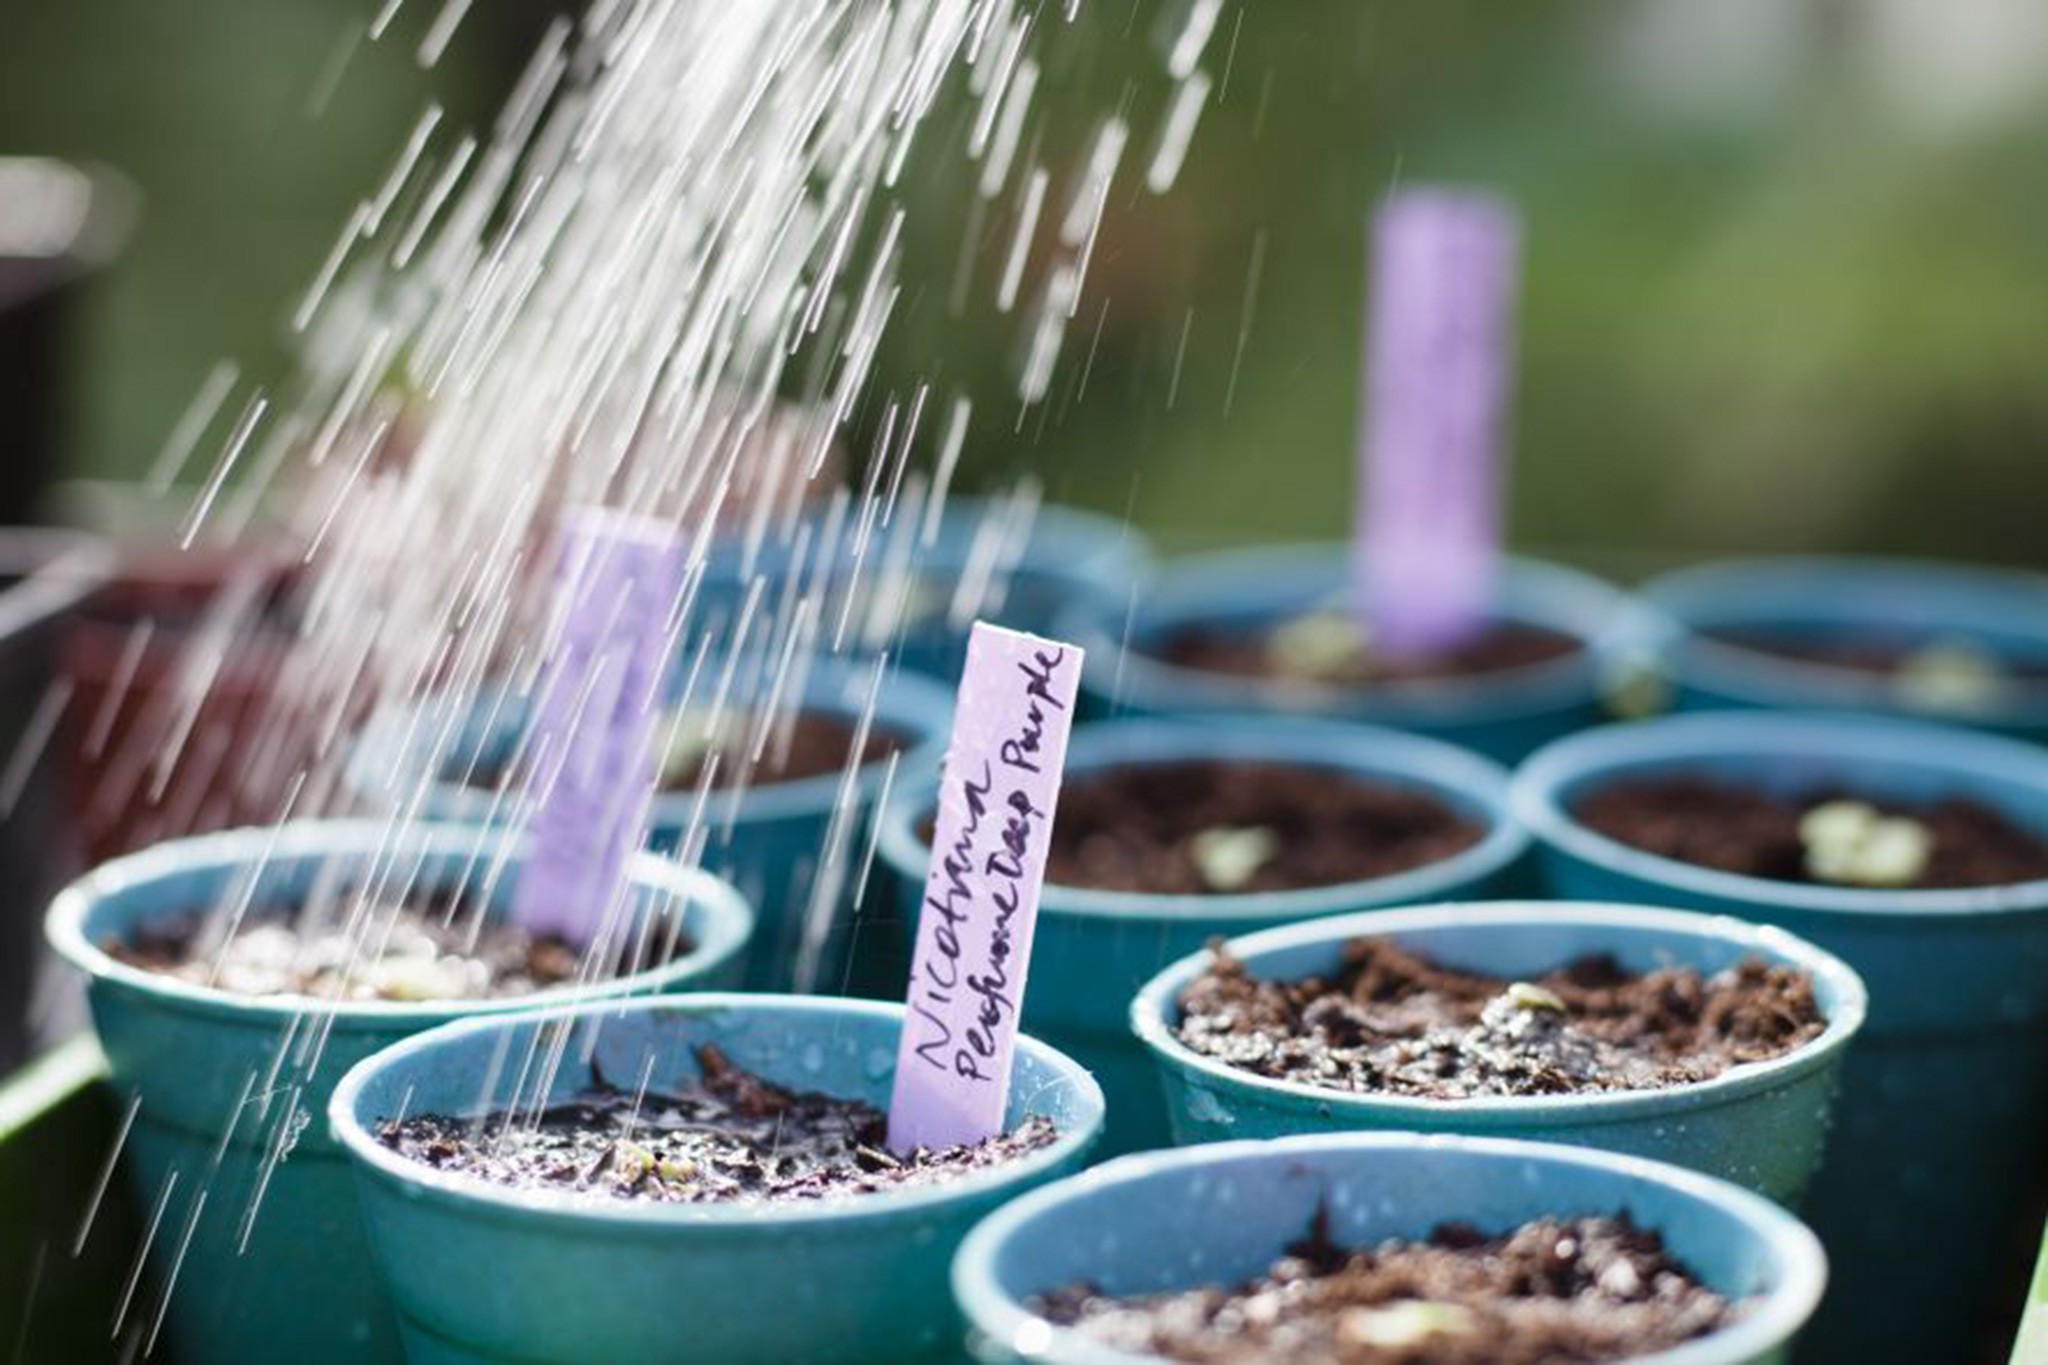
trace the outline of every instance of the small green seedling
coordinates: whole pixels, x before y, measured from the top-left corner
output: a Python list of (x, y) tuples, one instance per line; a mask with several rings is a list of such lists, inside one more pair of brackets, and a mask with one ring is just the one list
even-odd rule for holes
[(1999, 660), (1976, 643), (1965, 639), (1935, 640), (1901, 661), (1894, 675), (1893, 687), (1901, 699), (1922, 709), (1963, 713), (1985, 710), (1997, 701), (2006, 684), (2006, 674)]
[(1933, 834), (1923, 824), (1906, 817), (1887, 817), (1866, 803), (1845, 800), (1825, 803), (1808, 811), (1798, 826), (1808, 872), (1817, 879), (1835, 885), (1893, 889), (1913, 886), (1924, 878), (1933, 850)]
[(1356, 667), (1370, 651), (1370, 640), (1358, 622), (1344, 610), (1323, 607), (1289, 619), (1273, 629), (1266, 642), (1266, 652), (1273, 669), (1287, 676), (1310, 680), (1337, 679)]
[(610, 1163), (613, 1172), (622, 1184), (631, 1187), (637, 1186), (655, 1172), (658, 1164), (656, 1157), (644, 1147), (629, 1140), (621, 1140), (611, 1148)]
[(1273, 830), (1262, 827), (1215, 827), (1198, 832), (1190, 842), (1190, 855), (1202, 880), (1213, 891), (1225, 894), (1242, 890), (1280, 850), (1280, 839)]
[(480, 983), (472, 980), (467, 963), (459, 958), (439, 958), (425, 955), (405, 954), (378, 959), (363, 967), (362, 978), (366, 985), (383, 999), (405, 1002), (421, 1002), (460, 998), (471, 993)]
[(1505, 991), (1507, 998), (1522, 1009), (1533, 1011), (1548, 1011), (1562, 1014), (1568, 1012), (1567, 1004), (1553, 992), (1531, 983), (1517, 981), (1510, 984)]
[(683, 707), (669, 713), (660, 724), (657, 732), (660, 749), (659, 771), (663, 787), (673, 787), (683, 784), (725, 737), (730, 721), (730, 713), (721, 709), (701, 707)]
[(1475, 1329), (1476, 1320), (1471, 1311), (1455, 1303), (1415, 1299), (1399, 1301), (1381, 1307), (1349, 1309), (1339, 1323), (1339, 1334), (1348, 1344), (1398, 1351), (1419, 1346), (1433, 1336), (1465, 1334)]
[(1609, 714), (1619, 720), (1637, 720), (1660, 714), (1670, 708), (1675, 693), (1671, 683), (1653, 652), (1640, 652), (1616, 658), (1605, 667), (1601, 679), (1602, 698)]

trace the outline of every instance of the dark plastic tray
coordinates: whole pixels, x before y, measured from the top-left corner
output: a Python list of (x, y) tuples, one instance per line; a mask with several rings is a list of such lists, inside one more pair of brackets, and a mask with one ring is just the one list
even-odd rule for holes
[(51, 895), (80, 868), (81, 855), (64, 812), (57, 709), (68, 703), (62, 692), (54, 692), (59, 627), (105, 579), (112, 562), (111, 551), (98, 540), (78, 533), (37, 529), (0, 529), (0, 1075), (14, 1068), (29, 1054), (31, 1043), (31, 996), (41, 951), (40, 922)]
[[(130, 1204), (115, 1178), (81, 1244), (81, 1226), (114, 1148), (120, 1121), (96, 1043), (83, 1037), (61, 1047), (0, 1085), (0, 1260), (0, 1361), (96, 1365), (121, 1359), (125, 1343), (114, 1336), (116, 1318), (139, 1238)], [(161, 1345), (151, 1360), (165, 1358)]]

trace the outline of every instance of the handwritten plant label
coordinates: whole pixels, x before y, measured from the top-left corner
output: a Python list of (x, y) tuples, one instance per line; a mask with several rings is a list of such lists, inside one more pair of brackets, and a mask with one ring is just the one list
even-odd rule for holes
[(890, 1114), (889, 1146), (898, 1153), (978, 1143), (1002, 1133), (1018, 1019), (1023, 1002), (1036, 916), (1083, 658), (1080, 648), (977, 622), (972, 629), (941, 787)]
[(538, 797), (527, 829), (525, 866), (514, 891), (514, 916), (531, 931), (556, 935), (586, 946), (595, 938), (622, 891), (627, 862), (642, 840), (655, 778), (655, 743), (663, 683), (674, 642), (670, 624), (684, 581), (686, 557), (681, 537), (663, 523), (598, 509), (578, 509), (565, 520), (557, 570), (553, 650), (544, 668), (528, 742), (537, 764), (532, 786)]
[(1520, 227), (1513, 205), (1489, 193), (1436, 187), (1401, 190), (1382, 203), (1373, 227), (1366, 416), (1362, 429), (1355, 601), (1370, 648), (1394, 658), (1428, 656), (1465, 643), (1481, 632), (1490, 610), (1499, 560), (1503, 421), (1512, 381), (1514, 312), (1519, 279)]

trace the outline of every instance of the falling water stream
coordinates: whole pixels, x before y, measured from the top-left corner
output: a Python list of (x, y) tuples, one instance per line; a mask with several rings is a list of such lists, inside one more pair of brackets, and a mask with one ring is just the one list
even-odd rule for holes
[[(1057, 89), (1037, 57), (1045, 29), (1073, 22), (1083, 0), (593, 0), (581, 18), (551, 26), (489, 129), (457, 128), (437, 105), (423, 111), (289, 309), (306, 360), (289, 393), (251, 388), (229, 364), (211, 374), (152, 475), (155, 487), (196, 486), (181, 532), (187, 543), (241, 533), (266, 494), (289, 488), (298, 610), (266, 713), (235, 736), (234, 760), (203, 718), (227, 657), (270, 608), (254, 580), (216, 599), (198, 624), (166, 704), (111, 760), (105, 801), (193, 804), (225, 781), (274, 821), (359, 812), (343, 776), (354, 738), (372, 724), (404, 727), (413, 762), (379, 793), (386, 846), (336, 908), (366, 945), (417, 869), (396, 842), (426, 807), (426, 786), (458, 761), (462, 710), (489, 689), (529, 697), (549, 652), (548, 560), (560, 511), (595, 504), (661, 520), (686, 538), (692, 573), (666, 629), (676, 637), (674, 690), (683, 708), (744, 711), (705, 772), (683, 857), (701, 856), (735, 806), (730, 788), (786, 741), (806, 679), (821, 659), (846, 658), (869, 670), (869, 712), (921, 590), (917, 576), (977, 422), (1043, 402), (1067, 354), (1111, 195), (1171, 189), (1211, 94), (1204, 63), (1223, 0), (1171, 4), (1158, 35), (1160, 117), (1142, 128), (1127, 107), (1102, 111), (1073, 165), (1046, 158), (1038, 132)], [(904, 306), (906, 188), (932, 157), (971, 159), (976, 223), (990, 225), (958, 278), (1017, 329), (1015, 392), (976, 395), (876, 370), (879, 341)], [(327, 1019), (309, 1007), (263, 1074), (250, 1076), (236, 1124), (259, 1129), (270, 1163), (286, 1159), (309, 1118), (298, 1097), (326, 1042)], [(959, 624), (999, 599), (1038, 502), (1029, 483), (987, 503), (962, 575), (944, 584), (944, 615)], [(843, 802), (816, 861), (796, 979), (818, 989), (818, 950), (870, 855)], [(264, 1185), (245, 1208), (209, 1207), (207, 1172), (187, 1171), (145, 1198), (166, 1290), (202, 1216), (254, 1225)], [(459, 38), (467, 0), (381, 0), (368, 41), (415, 41), (426, 65)], [(131, 1288), (124, 1329), (146, 1351), (164, 1310)], [(511, 782), (499, 813), (516, 823), (539, 794)], [(944, 97), (971, 111), (946, 133), (929, 116)], [(550, 1074), (559, 1058), (506, 1059), (522, 1076)], [(706, 593), (711, 574), (737, 574), (736, 592)]]

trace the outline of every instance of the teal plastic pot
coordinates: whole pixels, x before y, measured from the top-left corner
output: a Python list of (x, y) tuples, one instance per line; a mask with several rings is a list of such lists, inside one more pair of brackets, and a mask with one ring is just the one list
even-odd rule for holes
[[(1684, 710), (1745, 708), (1846, 710), (1936, 720), (2048, 741), (2048, 576), (2018, 571), (1905, 560), (1816, 557), (1742, 559), (1680, 571), (1653, 580), (1642, 589), (1647, 648), (1654, 651), (1674, 688), (1675, 705)], [(1956, 642), (2011, 667), (2042, 671), (2040, 678), (2009, 677), (1993, 691), (1952, 695), (1901, 686), (1889, 677), (1784, 657), (1717, 638), (1723, 631), (1810, 645), (1834, 642), (1889, 642), (1909, 649), (1936, 642)]]
[[(1028, 633), (1052, 636), (1061, 613), (1078, 606), (1121, 614), (1152, 570), (1150, 542), (1128, 522), (1075, 508), (1042, 504), (1028, 511), (1013, 499), (953, 497), (946, 501), (930, 545), (922, 543), (920, 518), (907, 519), (869, 555), (875, 562), (862, 570), (869, 608), (869, 644), (892, 648), (903, 665), (953, 685), (964, 667), (968, 631), (976, 618)], [(1009, 564), (1008, 572), (991, 572), (991, 564)]]
[[(401, 1319), (411, 1365), (685, 1365), (689, 1362), (886, 1362), (957, 1358), (962, 1327), (943, 1286), (950, 1257), (974, 1222), (1016, 1194), (1076, 1168), (1101, 1126), (1103, 1094), (1079, 1065), (1029, 1038), (1019, 1039), (1008, 1120), (1044, 1115), (1060, 1129), (1056, 1143), (1001, 1167), (934, 1186), (829, 1201), (775, 1205), (644, 1205), (487, 1185), (405, 1160), (374, 1139), (377, 1125), (404, 1112), (476, 1113), (588, 1088), (593, 1055), (607, 1077), (647, 1077), (655, 1089), (685, 1085), (696, 1077), (695, 1046), (714, 1042), (736, 1063), (781, 1084), (887, 1105), (904, 1009), (879, 1003), (780, 996), (695, 995), (455, 1025), (402, 1043), (356, 1067), (337, 1088), (329, 1111), (335, 1135), (353, 1161), (373, 1247)], [(501, 1059), (561, 1043), (563, 1063), (537, 1090), (502, 1067)]]
[(1785, 792), (1840, 790), (1914, 803), (1955, 796), (1979, 800), (2037, 835), (2048, 834), (2048, 753), (2013, 741), (1905, 721), (1790, 713), (1731, 713), (1679, 717), (1602, 730), (1561, 742), (1532, 758), (1515, 779), (1514, 810), (1540, 841), (1544, 871), (1556, 896), (1700, 908), (1778, 925), (1841, 957), (1865, 980), (1871, 1001), (1868, 1021), (1843, 1070), (1837, 1131), (1806, 1207), (1837, 1263), (1837, 1287), (1814, 1330), (1830, 1359), (1959, 1359), (2000, 1284), (2001, 1260), (2048, 1137), (2048, 881), (1974, 890), (1884, 891), (1783, 883), (1717, 872), (1639, 852), (1596, 834), (1572, 818), (1579, 800), (1612, 783), (1683, 774)]
[[(727, 983), (735, 977), (751, 923), (750, 910), (729, 886), (651, 855), (638, 857), (631, 870), (635, 893), (648, 913), (679, 913), (698, 950), (662, 968), (597, 986), (566, 988), (501, 1001), (331, 1004), (229, 995), (124, 965), (99, 946), (150, 923), (245, 897), (257, 905), (339, 879), (374, 879), (395, 888), (487, 884), (494, 905), (508, 908), (518, 866), (502, 834), (471, 828), (311, 822), (179, 840), (107, 863), (59, 895), (47, 928), (56, 951), (88, 973), (91, 1010), (118, 1095), (134, 1098), (134, 1119), (121, 1150), (128, 1183), (145, 1220), (158, 1223), (150, 1244), (158, 1285), (172, 1279), (166, 1330), (180, 1360), (211, 1365), (346, 1365), (397, 1358), (397, 1332), (376, 1282), (343, 1155), (316, 1121), (335, 1082), (355, 1063), (396, 1040), (466, 1015), (498, 1015), (551, 1003)], [(145, 1295), (135, 1311), (155, 1312)]]
[(1709, 976), (1750, 957), (1809, 973), (1827, 1026), (1823, 1035), (1774, 1060), (1740, 1067), (1709, 1081), (1649, 1091), (1453, 1100), (1359, 1094), (1263, 1077), (1196, 1052), (1178, 1038), (1181, 993), (1214, 959), (1205, 951), (1169, 967), (1144, 988), (1132, 1005), (1132, 1026), (1159, 1066), (1174, 1140), (1180, 1144), (1366, 1130), (1437, 1132), (1562, 1142), (1666, 1161), (1726, 1179), (1794, 1208), (1820, 1161), (1841, 1061), (1864, 1018), (1867, 1000), (1860, 979), (1839, 960), (1780, 930), (1722, 917), (1625, 906), (1510, 901), (1374, 911), (1275, 929), (1229, 942), (1228, 949), (1257, 979), (1287, 981), (1338, 973), (1346, 944), (1361, 937), (1385, 938), (1444, 965), (1512, 980), (1533, 979), (1588, 954), (1607, 954), (1632, 973), (1687, 966)]
[(1662, 1163), (1552, 1144), (1411, 1134), (1343, 1134), (1212, 1145), (1121, 1159), (1016, 1201), (976, 1228), (953, 1263), (953, 1290), (975, 1329), (975, 1349), (982, 1361), (1061, 1365), (1133, 1365), (1142, 1358), (1098, 1345), (1031, 1312), (1032, 1298), (1085, 1280), (1113, 1295), (1132, 1296), (1244, 1281), (1261, 1273), (1325, 1211), (1336, 1243), (1355, 1247), (1392, 1238), (1420, 1239), (1448, 1220), (1499, 1233), (1537, 1218), (1629, 1213), (1710, 1289), (1750, 1305), (1732, 1327), (1671, 1351), (1637, 1358), (1641, 1365), (1747, 1365), (1779, 1360), (1821, 1296), (1828, 1270), (1819, 1243), (1798, 1221), (1766, 1200), (1733, 1185)]
[[(1452, 857), (1390, 877), (1288, 892), (1195, 896), (1144, 895), (1049, 884), (1043, 888), (1024, 1009), (1024, 1026), (1089, 1066), (1112, 1099), (1105, 1150), (1112, 1153), (1163, 1145), (1171, 1140), (1153, 1066), (1128, 1024), (1131, 997), (1162, 967), (1221, 937), (1367, 908), (1482, 896), (1500, 891), (1526, 850), (1526, 838), (1505, 812), (1505, 773), (1485, 759), (1437, 742), (1376, 728), (1242, 716), (1225, 722), (1130, 721), (1083, 724), (1070, 737), (1067, 780), (1124, 766), (1215, 759), (1276, 762), (1343, 771), (1371, 781), (1428, 793), (1483, 827), (1481, 841)], [(920, 829), (936, 807), (936, 782), (928, 781), (900, 789), (881, 814), (877, 847), (894, 880), (905, 932), (917, 923), (931, 853)]]
[[(950, 726), (952, 695), (918, 674), (896, 673), (874, 693), (873, 724), (904, 736), (906, 747), (894, 763), (874, 762), (856, 770), (850, 783), (843, 772), (714, 792), (701, 805), (694, 792), (657, 794), (652, 805), (650, 840), (655, 849), (673, 852), (701, 845), (700, 864), (734, 884), (758, 913), (743, 980), (748, 989), (787, 989), (802, 973), (804, 986), (836, 991), (845, 983), (855, 948), (874, 938), (880, 953), (891, 931), (858, 922), (852, 912), (867, 848), (869, 807), (886, 784), (937, 770)], [(349, 760), (348, 781), (357, 795), (378, 808), (445, 821), (496, 824), (518, 819), (520, 795), (467, 784), (469, 774), (502, 769), (521, 754), (531, 699), (500, 687), (475, 696), (445, 695), (372, 723)], [(803, 695), (802, 709), (858, 722), (874, 684), (873, 666), (821, 659), (812, 668)], [(816, 904), (832, 920), (806, 957), (804, 927)]]
[(1242, 679), (1166, 663), (1153, 652), (1165, 639), (1191, 626), (1255, 629), (1343, 600), (1352, 569), (1349, 546), (1308, 545), (1233, 551), (1183, 559), (1169, 564), (1137, 602), (1077, 607), (1060, 620), (1060, 633), (1091, 650), (1082, 686), (1094, 709), (1105, 714), (1172, 715), (1223, 712), (1284, 712), (1356, 720), (1449, 740), (1503, 760), (1515, 760), (1553, 739), (1607, 719), (1606, 696), (1617, 681), (1624, 649), (1638, 632), (1629, 623), (1628, 598), (1599, 580), (1572, 569), (1513, 558), (1503, 563), (1498, 599), (1500, 618), (1556, 630), (1582, 643), (1584, 649), (1558, 660), (1452, 681), (1403, 682), (1348, 688)]

